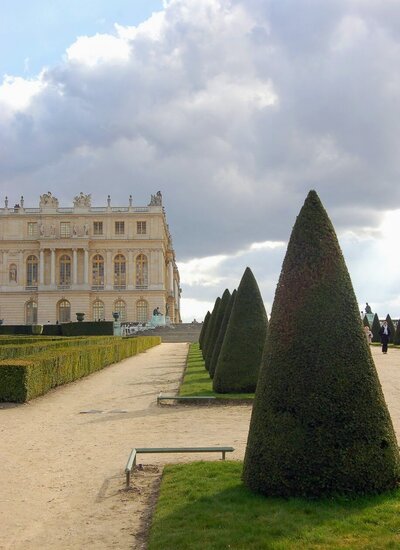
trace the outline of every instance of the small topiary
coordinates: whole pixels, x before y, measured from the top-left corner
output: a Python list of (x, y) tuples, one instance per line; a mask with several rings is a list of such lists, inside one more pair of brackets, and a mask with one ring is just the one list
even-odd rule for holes
[(214, 325), (209, 337), (209, 345), (207, 353), (205, 359), (205, 366), (208, 371), (210, 371), (211, 360), (215, 347), (216, 342), (225, 312), (230, 300), (231, 295), (228, 289), (226, 289), (223, 294), (221, 300), (216, 316)]
[(364, 328), (366, 326), (370, 328), (371, 328), (369, 324), (369, 323), (368, 319), (366, 315), (365, 314), (363, 320), (363, 324)]
[(203, 323), (199, 337), (199, 346), (201, 350), (202, 348), (205, 332), (211, 315), (210, 312), (210, 311), (207, 311), (206, 315), (204, 319)]
[(390, 331), (389, 343), (393, 343), (395, 332), (395, 327), (393, 322), (389, 314), (387, 314), (386, 319), (388, 327)]
[(220, 304), (221, 298), (217, 297), (208, 323), (203, 342), (202, 352), (204, 360), (205, 359), (207, 355), (209, 347), (210, 336), (212, 333), (218, 309)]
[(213, 381), (213, 388), (216, 393), (247, 393), (254, 392), (256, 387), (263, 348), (265, 341), (268, 320), (258, 286), (251, 269), (247, 267), (240, 282), (215, 370)]
[(275, 295), (254, 403), (244, 463), (243, 478), (245, 484), (253, 491), (282, 497), (299, 496), (322, 497), (338, 494), (357, 494), (380, 493), (397, 487), (400, 477), (400, 458), (395, 434), (360, 318), (358, 307), (348, 272), (332, 225), (315, 191), (311, 190), (298, 216), (291, 235)]
[(236, 298), (237, 291), (235, 289), (230, 297), (229, 302), (226, 308), (217, 339), (215, 343), (214, 349), (210, 364), (209, 371), (210, 377), (213, 378), (215, 373), (216, 366), (220, 353), (223, 342), (230, 317), (234, 302)]
[(372, 342), (380, 342), (381, 340), (380, 335), (380, 331), (381, 325), (377, 313), (375, 313), (371, 329), (372, 333), (373, 333)]

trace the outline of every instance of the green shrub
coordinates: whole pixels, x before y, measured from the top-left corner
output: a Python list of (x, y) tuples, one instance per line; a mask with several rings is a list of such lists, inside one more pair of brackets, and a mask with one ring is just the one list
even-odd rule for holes
[(80, 322), (66, 323), (61, 324), (62, 336), (85, 336), (108, 335), (113, 335), (113, 321), (101, 321), (97, 322), (89, 321)]
[(202, 348), (203, 342), (205, 334), (209, 320), (211, 315), (210, 311), (207, 311), (206, 315), (204, 319), (201, 331), (199, 337), (199, 346), (201, 350)]
[(0, 328), (0, 334), (3, 335), (32, 335), (32, 330), (31, 325), (1, 325)]
[(233, 305), (236, 297), (237, 291), (235, 289), (230, 297), (227, 307), (226, 307), (224, 315), (217, 338), (215, 343), (213, 352), (210, 364), (209, 371), (210, 377), (213, 378), (214, 376), (217, 363), (220, 353), (223, 342), (230, 317)]
[(369, 324), (369, 323), (368, 319), (366, 315), (365, 314), (363, 320), (363, 324), (364, 328), (366, 326), (370, 328), (371, 328)]
[(251, 269), (247, 267), (240, 282), (217, 363), (213, 381), (213, 390), (219, 393), (250, 393), (255, 391), (266, 334), (268, 321), (263, 302), (258, 286)]
[(210, 334), (213, 334), (212, 333), (221, 299), (220, 297), (217, 297), (208, 323), (203, 342), (202, 353), (205, 360), (206, 357), (208, 352), (209, 346)]
[(381, 340), (380, 335), (380, 331), (381, 325), (377, 313), (375, 313), (371, 329), (372, 333), (373, 333), (372, 342), (380, 342)]
[(79, 337), (63, 338), (55, 340), (37, 339), (32, 339), (19, 344), (12, 342), (8, 344), (4, 344), (0, 346), (0, 359), (24, 357), (49, 351), (76, 347), (77, 345), (82, 346), (92, 345), (96, 344), (101, 345), (111, 343), (116, 337), (109, 337), (87, 337), (89, 338)]
[(223, 294), (215, 317), (215, 321), (213, 326), (212, 331), (209, 336), (209, 344), (207, 353), (205, 359), (205, 367), (210, 373), (210, 366), (212, 357), (215, 347), (216, 342), (225, 312), (229, 302), (231, 294), (227, 288)]
[(386, 319), (388, 327), (390, 331), (389, 343), (393, 343), (394, 339), (395, 331), (395, 327), (393, 322), (389, 314), (387, 314)]
[(23, 358), (7, 359), (0, 361), (0, 401), (24, 402), (43, 394), (55, 387), (78, 379), (107, 366), (159, 344), (162, 338), (155, 336), (133, 338), (115, 338), (107, 343), (87, 345), (83, 346), (81, 342), (76, 342), (75, 346), (65, 347), (58, 350), (46, 351)]
[(365, 337), (353, 288), (333, 227), (315, 191), (310, 191), (293, 228), (275, 295), (254, 403), (244, 464), (243, 477), (245, 484), (252, 490), (266, 495), (319, 497), (335, 494), (359, 494), (378, 493), (397, 487), (400, 477), (399, 453), (395, 434), (368, 344)]

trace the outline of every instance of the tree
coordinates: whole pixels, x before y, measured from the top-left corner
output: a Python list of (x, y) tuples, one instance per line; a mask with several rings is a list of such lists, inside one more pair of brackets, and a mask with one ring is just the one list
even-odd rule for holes
[(371, 328), (369, 324), (369, 323), (368, 319), (366, 315), (364, 315), (363, 321), (363, 325), (364, 327), (367, 326), (370, 328)]
[(373, 333), (372, 342), (380, 342), (380, 331), (381, 325), (377, 313), (375, 313), (371, 329), (372, 333)]
[(267, 495), (288, 496), (326, 496), (334, 494), (379, 493), (396, 487), (400, 478), (400, 461), (396, 438), (370, 351), (364, 333), (351, 281), (332, 225), (315, 191), (310, 191), (293, 228), (275, 295), (253, 408), (242, 478), (250, 489)]
[(393, 322), (389, 314), (387, 314), (386, 319), (388, 327), (390, 331), (390, 335), (389, 340), (390, 343), (393, 343), (395, 332), (395, 327)]
[(268, 320), (258, 286), (251, 269), (247, 267), (239, 285), (216, 367), (213, 382), (213, 390), (219, 393), (243, 393), (254, 392), (256, 388), (262, 352), (265, 341)]
[(216, 313), (215, 321), (212, 329), (212, 333), (210, 330), (209, 343), (205, 360), (205, 368), (209, 371), (211, 360), (215, 346), (221, 324), (224, 316), (225, 311), (230, 299), (231, 294), (227, 288), (223, 293), (219, 307)]
[(207, 328), (203, 344), (202, 352), (203, 354), (203, 358), (206, 359), (209, 349), (211, 341), (211, 335), (213, 331), (218, 313), (218, 310), (220, 306), (221, 298), (217, 296), (210, 318)]
[(236, 297), (237, 292), (235, 288), (230, 297), (230, 299), (225, 311), (224, 315), (217, 338), (215, 344), (213, 353), (210, 364), (209, 371), (210, 377), (213, 378), (214, 376), (216, 366), (220, 352), (226, 332), (227, 327), (230, 317), (233, 305)]
[(199, 345), (200, 349), (202, 349), (203, 341), (204, 337), (207, 327), (210, 317), (211, 316), (210, 311), (207, 311), (206, 315), (204, 319), (201, 331), (199, 337)]

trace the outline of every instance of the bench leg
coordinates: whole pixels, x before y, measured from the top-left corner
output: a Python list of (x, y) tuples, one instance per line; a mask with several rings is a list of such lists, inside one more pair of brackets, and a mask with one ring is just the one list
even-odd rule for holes
[(128, 489), (130, 485), (130, 476), (131, 472), (129, 471), (127, 471), (126, 474), (126, 488)]
[(225, 460), (225, 455), (226, 455), (225, 451), (222, 451), (222, 460)]

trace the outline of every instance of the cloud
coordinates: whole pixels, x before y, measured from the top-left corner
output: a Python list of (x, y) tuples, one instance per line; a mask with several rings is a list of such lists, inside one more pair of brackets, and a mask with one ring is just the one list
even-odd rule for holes
[[(97, 204), (104, 204), (106, 195), (112, 194), (113, 204), (126, 204), (130, 193), (136, 204), (147, 204), (150, 194), (161, 188), (179, 261), (183, 260), (183, 269), (196, 261), (198, 276), (207, 271), (199, 268), (199, 259), (213, 257), (233, 258), (259, 241), (286, 242), (296, 216), (310, 187), (318, 191), (339, 233), (365, 234), (366, 228), (378, 228), (387, 210), (400, 208), (398, 151), (400, 146), (400, 5), (395, 2), (348, 0), (327, 1), (235, 0), (172, 0), (161, 10), (134, 28), (119, 20), (113, 33), (79, 37), (67, 50), (63, 62), (43, 70), (34, 81), (10, 76), (0, 88), (0, 184), (4, 192), (26, 195), (26, 203), (36, 203), (41, 192), (51, 188), (66, 206), (78, 191), (91, 192)], [(252, 262), (269, 257), (269, 249), (253, 249)], [(227, 259), (210, 270), (219, 281)], [(381, 299), (396, 300), (396, 291), (392, 289)], [(201, 279), (196, 287), (187, 287), (201, 298)], [(274, 287), (269, 279), (265, 289)]]

